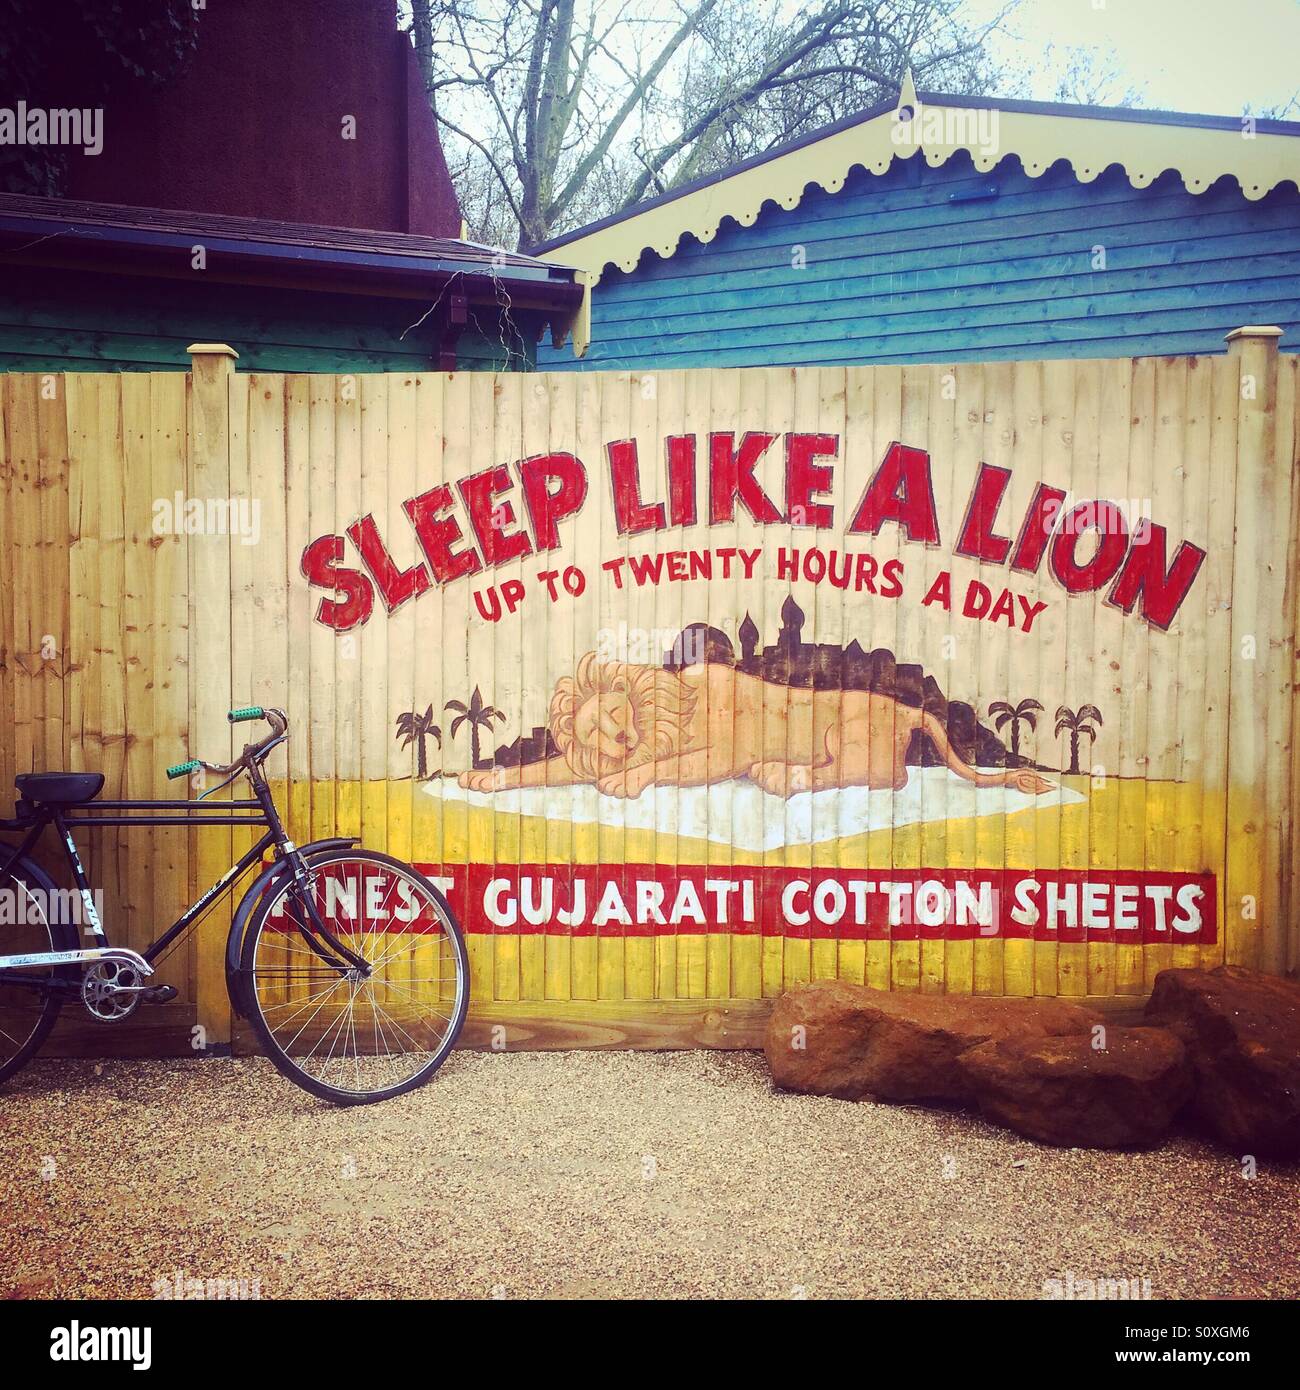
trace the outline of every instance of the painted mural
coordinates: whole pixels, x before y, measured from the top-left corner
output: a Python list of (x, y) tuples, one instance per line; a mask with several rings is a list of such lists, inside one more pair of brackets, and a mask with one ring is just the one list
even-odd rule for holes
[[(252, 703), (286, 708), (292, 729), (276, 790), (297, 841), (344, 834), (428, 867), (467, 924), (477, 1025), (562, 1044), (760, 1041), (766, 1003), (795, 981), (833, 976), (886, 988), (980, 994), (1142, 995), (1162, 968), (1230, 961), (1280, 973), (1295, 966), (1294, 518), (1298, 364), (1267, 329), (1244, 329), (1221, 357), (643, 373), (287, 375), (239, 372), (225, 349), (197, 352), (194, 372), (6, 377), (0, 501), (0, 784), (35, 766), (101, 770), (112, 795), (176, 796), (161, 769), (192, 756), (225, 760), (228, 708)], [(235, 828), (184, 844), (173, 832), (105, 833), (87, 846), (110, 913), (137, 946), (228, 866)], [(229, 1035), (222, 931), (162, 967), (214, 1036)], [(156, 525), (159, 498), (187, 524)]]
[[(402, 495), (396, 526), (363, 509), (338, 531), (310, 538), (300, 554), (316, 625), (343, 638), (382, 626), (391, 670), (396, 644), (427, 640), (424, 614), (438, 608), (461, 693), (389, 712), (389, 726), (420, 787), (415, 835), (443, 852), (423, 856), (474, 934), (670, 938), (698, 935), (854, 942), (1030, 940), (1055, 943), (1213, 947), (1217, 939), (1216, 863), (1198, 845), (1180, 862), (1150, 862), (1143, 835), (1102, 862), (1063, 863), (1070, 838), (1110, 837), (1128, 781), (1142, 785), (1144, 814), (1180, 803), (1181, 759), (1151, 802), (1143, 750), (1103, 746), (1125, 692), (1113, 657), (1127, 645), (1157, 663), (1195, 593), (1207, 555), (1204, 516), (1159, 513), (1148, 498), (1081, 494), (1070, 455), (1057, 477), (1042, 460), (1042, 438), (1029, 465), (1004, 438), (999, 462), (891, 438), (872, 458), (858, 435), (867, 418), (832, 431), (726, 427), (526, 452)], [(448, 854), (454, 824), (466, 837)]]

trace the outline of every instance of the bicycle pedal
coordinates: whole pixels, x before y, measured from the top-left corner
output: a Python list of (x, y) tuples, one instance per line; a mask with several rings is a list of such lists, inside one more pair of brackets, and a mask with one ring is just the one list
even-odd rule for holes
[(160, 985), (144, 989), (140, 993), (141, 1002), (151, 1004), (159, 1004), (169, 1002), (177, 997), (178, 992), (176, 988), (170, 985)]

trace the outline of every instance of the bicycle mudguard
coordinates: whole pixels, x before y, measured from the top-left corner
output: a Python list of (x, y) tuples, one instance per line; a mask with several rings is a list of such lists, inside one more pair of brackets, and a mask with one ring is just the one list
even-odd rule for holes
[[(266, 868), (251, 884), (241, 899), (233, 917), (227, 940), (225, 959), (225, 970), (228, 993), (235, 1012), (241, 1017), (248, 1018), (243, 993), (243, 982), (240, 967), (243, 934), (252, 912), (263, 892), (276, 879), (293, 871), (285, 860), (277, 860)], [(317, 852), (355, 847), (361, 843), (358, 837), (342, 837), (319, 840), (299, 847), (300, 852), (309, 859)]]
[[(9, 867), (9, 873), (23, 876), (35, 887), (45, 894), (47, 903), (56, 903), (62, 901), (67, 890), (60, 890), (50, 876), (33, 860), (25, 856), (19, 856)], [(56, 949), (73, 950), (80, 944), (73, 924), (59, 920), (52, 920), (49, 925), (56, 939)], [(57, 973), (66, 978), (75, 978), (79, 973), (75, 966), (60, 967)], [(0, 847), (0, 863), (5, 862), (4, 847)]]

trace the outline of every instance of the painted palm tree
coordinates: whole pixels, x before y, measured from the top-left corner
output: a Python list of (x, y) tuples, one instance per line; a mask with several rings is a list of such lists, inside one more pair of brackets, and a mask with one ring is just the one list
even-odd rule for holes
[(411, 711), (400, 714), (397, 720), (397, 736), (401, 741), (399, 746), (404, 749), (414, 743), (417, 751), (417, 779), (424, 780), (429, 777), (426, 741), (431, 738), (441, 749), (442, 743), (442, 729), (435, 722), (431, 703), (424, 712)]
[(1056, 713), (1055, 735), (1059, 737), (1064, 731), (1070, 734), (1070, 763), (1066, 775), (1080, 775), (1079, 765), (1080, 737), (1086, 734), (1091, 742), (1095, 742), (1098, 727), (1104, 722), (1099, 711), (1094, 705), (1085, 704), (1076, 712), (1064, 706), (1059, 707)]
[(494, 721), (506, 722), (507, 715), (495, 707), (484, 703), (479, 687), (476, 685), (468, 704), (458, 700), (448, 701), (444, 708), (456, 714), (449, 727), (449, 735), (454, 738), (462, 725), (468, 722), (471, 739), (471, 767), (478, 767), (481, 755), (481, 729), (490, 729)]
[(1031, 730), (1036, 730), (1036, 715), (1044, 711), (1041, 703), (1033, 699), (1024, 699), (1014, 706), (1006, 701), (991, 702), (988, 708), (989, 715), (994, 716), (995, 730), (1000, 731), (1010, 724), (1010, 752), (1013, 759), (1020, 758), (1020, 733), (1022, 725), (1026, 725)]

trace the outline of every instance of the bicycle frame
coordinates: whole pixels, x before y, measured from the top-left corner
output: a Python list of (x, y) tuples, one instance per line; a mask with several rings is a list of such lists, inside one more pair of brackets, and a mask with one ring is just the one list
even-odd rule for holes
[[(38, 964), (78, 964), (111, 957), (125, 958), (150, 975), (153, 963), (180, 936), (184, 934), (271, 849), (278, 859), (288, 859), (299, 882), (308, 874), (300, 851), (285, 832), (259, 763), (253, 762), (245, 768), (254, 792), (254, 799), (220, 801), (108, 800), (60, 805), (44, 803), (30, 807), (20, 801), (18, 817), (0, 821), (0, 832), (28, 832), (12, 854), (0, 846), (0, 879), (31, 851), (49, 825), (55, 826), (95, 944), (83, 950), (0, 957), (0, 970)], [(223, 826), (250, 825), (266, 827), (266, 833), (143, 952), (112, 946), (95, 905), (91, 887), (70, 830), (75, 827), (186, 826)], [(355, 968), (368, 974), (367, 963), (336, 939), (324, 924), (311, 893), (304, 892), (288, 909), (295, 925), (314, 953), (340, 972)], [(298, 908), (305, 904), (310, 923), (303, 920)], [(322, 942), (337, 954), (331, 957)], [(22, 978), (10, 976), (10, 984)]]

